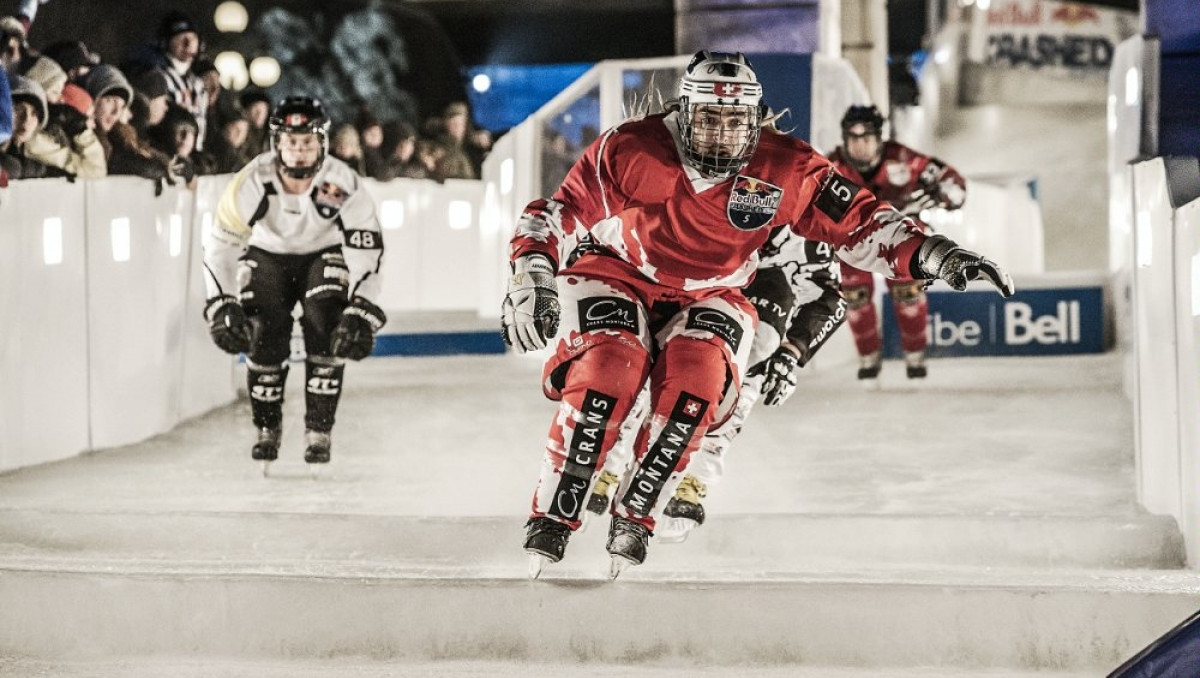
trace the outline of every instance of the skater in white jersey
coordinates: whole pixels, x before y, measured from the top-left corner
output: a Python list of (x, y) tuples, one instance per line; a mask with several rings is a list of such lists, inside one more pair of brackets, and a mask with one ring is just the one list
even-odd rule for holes
[(345, 359), (360, 360), (373, 352), (374, 336), (387, 320), (376, 302), (380, 291), (379, 269), (384, 246), (374, 205), (355, 172), (328, 153), (329, 120), (318, 100), (304, 95), (283, 99), (269, 117), (271, 150), (256, 157), (236, 175), (219, 202), (217, 226), (205, 243), (205, 263), (208, 298), (205, 313), (213, 340), (224, 352), (246, 354), (253, 423), (259, 432), (250, 455), (266, 465), (279, 456), (284, 388), (287, 377), (294, 308), (299, 303), (307, 358), (305, 366), (305, 461), (310, 464), (327, 464), (331, 454), (331, 434), (342, 386)]

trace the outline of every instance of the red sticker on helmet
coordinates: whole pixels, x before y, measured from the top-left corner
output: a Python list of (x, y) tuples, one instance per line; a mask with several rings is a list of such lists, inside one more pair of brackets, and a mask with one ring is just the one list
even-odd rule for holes
[(742, 94), (742, 85), (737, 83), (718, 82), (714, 84), (714, 92), (717, 96), (724, 97), (735, 97)]
[(288, 126), (299, 126), (305, 124), (307, 121), (307, 117), (302, 113), (291, 113), (285, 119), (285, 124)]

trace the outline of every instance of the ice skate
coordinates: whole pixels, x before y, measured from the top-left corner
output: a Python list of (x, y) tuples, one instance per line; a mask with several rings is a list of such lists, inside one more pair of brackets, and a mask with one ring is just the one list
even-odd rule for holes
[(606, 471), (602, 471), (594, 486), (587, 503), (586, 509), (581, 516), (581, 525), (578, 531), (583, 532), (590, 523), (593, 515), (598, 516), (606, 514), (610, 504), (610, 492), (619, 482), (619, 478), (613, 473)]
[(314, 478), (319, 477), (321, 468), (331, 460), (331, 434), (327, 432), (306, 430), (305, 434), (306, 446), (304, 458)]
[(879, 382), (878, 378), (881, 370), (881, 354), (877, 351), (864, 356), (860, 356), (860, 365), (857, 374), (857, 379), (861, 381), (868, 390), (879, 388)]
[(925, 356), (924, 351), (909, 351), (904, 354), (907, 378), (910, 379), (924, 379), (927, 375), (927, 369), (925, 363)]
[(277, 459), (281, 436), (281, 430), (277, 428), (264, 427), (259, 429), (257, 441), (253, 445), (251, 453), (252, 459), (261, 462), (261, 469), (264, 477), (268, 475), (270, 463)]
[(639, 565), (643, 563), (646, 557), (649, 538), (653, 535), (649, 529), (638, 523), (620, 516), (613, 516), (609, 537), (606, 548), (611, 557), (609, 577), (615, 580), (629, 565)]
[(658, 540), (663, 543), (679, 543), (685, 541), (692, 530), (705, 522), (705, 512), (701, 500), (706, 494), (706, 488), (703, 482), (692, 476), (685, 476), (664, 510), (664, 516), (658, 531)]
[(526, 525), (527, 531), (524, 547), (525, 551), (530, 555), (529, 568), (529, 575), (531, 579), (537, 579), (546, 564), (559, 562), (563, 557), (571, 532), (570, 528), (564, 524), (547, 517), (536, 517), (530, 519)]

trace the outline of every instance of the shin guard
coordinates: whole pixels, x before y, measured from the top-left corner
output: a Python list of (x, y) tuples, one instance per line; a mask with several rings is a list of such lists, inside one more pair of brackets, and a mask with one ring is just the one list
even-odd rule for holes
[(847, 313), (848, 323), (851, 328), (858, 354), (863, 356), (878, 352), (882, 345), (882, 340), (880, 335), (878, 315), (872, 297), (872, 290), (868, 287), (855, 287), (843, 287), (843, 294), (848, 304)]
[(310, 356), (306, 363), (306, 375), (305, 390), (306, 410), (305, 423), (308, 430), (323, 432), (328, 432), (332, 430), (342, 387), (344, 364), (341, 359), (319, 356)]
[(280, 429), (282, 422), (282, 407), (284, 399), (285, 386), (289, 368), (287, 364), (263, 366), (247, 361), (247, 385), (250, 398), (253, 423), (258, 429)]
[(890, 286), (890, 290), (900, 336), (902, 350), (907, 353), (924, 351), (927, 344), (928, 302), (922, 283), (898, 283)]

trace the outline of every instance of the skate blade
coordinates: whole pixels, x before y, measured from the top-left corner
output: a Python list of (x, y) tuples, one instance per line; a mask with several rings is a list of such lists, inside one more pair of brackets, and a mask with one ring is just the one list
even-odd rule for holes
[(637, 564), (632, 560), (624, 556), (616, 554), (610, 554), (609, 580), (616, 580), (620, 575), (624, 571), (631, 566)]
[(865, 391), (872, 392), (876, 392), (881, 390), (881, 384), (880, 380), (877, 376), (876, 378), (859, 380), (861, 385)]
[(270, 469), (271, 461), (265, 460), (260, 461), (261, 467), (261, 471), (262, 477), (267, 478), (270, 474)]
[(687, 538), (692, 530), (699, 525), (696, 521), (686, 518), (667, 517), (660, 525), (656, 535), (658, 542), (671, 544), (684, 542)]
[(307, 464), (310, 477), (314, 480), (318, 480), (322, 478), (328, 465), (324, 463), (309, 463)]
[(550, 558), (542, 554), (530, 553), (528, 565), (528, 575), (531, 580), (538, 579), (544, 567), (552, 562)]

